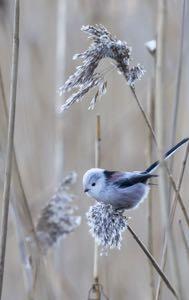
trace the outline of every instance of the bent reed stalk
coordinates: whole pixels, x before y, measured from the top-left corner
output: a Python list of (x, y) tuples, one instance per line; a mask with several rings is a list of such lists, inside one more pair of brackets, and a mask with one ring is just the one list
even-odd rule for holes
[(155, 269), (161, 277), (164, 282), (168, 288), (172, 293), (176, 299), (179, 299), (177, 294), (175, 290), (172, 286), (164, 272), (161, 269), (155, 259), (148, 250), (131, 227), (129, 224), (127, 227), (128, 230), (131, 234), (140, 247), (147, 257), (151, 262)]
[(9, 112), (8, 131), (7, 150), (6, 154), (5, 173), (4, 188), (3, 193), (2, 204), (3, 202), (2, 213), (1, 233), (0, 240), (1, 241), (0, 248), (0, 300), (2, 296), (3, 281), (4, 275), (4, 269), (6, 246), (7, 235), (8, 223), (8, 214), (9, 210), (10, 190), (11, 179), (12, 161), (13, 147), (14, 133), (15, 123), (16, 101), (17, 86), (18, 70), (19, 48), (19, 23), (20, 5), (19, 0), (15, 0), (14, 19), (13, 37), (12, 46), (12, 64), (11, 71), (10, 94), (10, 107)]

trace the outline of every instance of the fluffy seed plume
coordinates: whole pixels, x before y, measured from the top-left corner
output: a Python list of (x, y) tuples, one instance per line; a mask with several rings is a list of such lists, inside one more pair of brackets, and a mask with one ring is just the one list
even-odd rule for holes
[(44, 250), (45, 254), (49, 248), (55, 245), (57, 241), (61, 238), (65, 237), (79, 226), (81, 221), (81, 216), (75, 216), (74, 212), (76, 208), (71, 203), (74, 197), (73, 195), (69, 193), (69, 188), (76, 180), (76, 172), (72, 172), (67, 176), (66, 176), (57, 191), (47, 204), (42, 211), (37, 224), (36, 228), (36, 232), (42, 248)]
[(126, 229), (127, 227), (127, 219), (123, 214), (123, 210), (116, 210), (110, 205), (106, 205), (99, 203), (98, 203), (93, 206), (92, 205), (87, 213), (87, 216), (88, 224), (90, 228), (90, 231), (92, 235), (98, 243), (98, 244), (102, 246), (102, 252), (106, 252), (108, 248), (116, 248), (116, 246), (119, 250), (121, 246), (122, 234)]
[(128, 84), (133, 87), (136, 81), (141, 79), (141, 78), (144, 73), (143, 67), (139, 65), (130, 67), (131, 55), (131, 48), (127, 46), (127, 42), (119, 40), (115, 37), (114, 38), (103, 25), (98, 25), (92, 26), (88, 25), (82, 27), (81, 30), (89, 35), (89, 37), (92, 41), (92, 42), (88, 49), (82, 53), (74, 55), (73, 59), (83, 59), (82, 65), (77, 67), (75, 73), (69, 77), (63, 86), (59, 88), (60, 95), (65, 92), (69, 91), (73, 89), (77, 89), (77, 92), (73, 93), (60, 108), (59, 113), (67, 109), (74, 103), (80, 101), (87, 92), (97, 87), (97, 91), (90, 104), (89, 109), (93, 109), (95, 105), (98, 96), (102, 96), (106, 91), (107, 82), (105, 80), (103, 72), (97, 72), (96, 70), (100, 62), (104, 58), (109, 58), (114, 60), (115, 64), (118, 69), (124, 76)]

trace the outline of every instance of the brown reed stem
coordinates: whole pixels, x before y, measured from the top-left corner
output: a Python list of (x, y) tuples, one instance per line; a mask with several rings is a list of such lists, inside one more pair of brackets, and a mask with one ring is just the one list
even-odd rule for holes
[(187, 254), (188, 259), (189, 261), (189, 246), (188, 241), (185, 234), (182, 222), (183, 221), (179, 220), (179, 225), (181, 233), (181, 234), (183, 241)]
[(128, 231), (132, 234), (133, 237), (140, 247), (147, 257), (151, 262), (155, 269), (161, 277), (162, 279), (165, 283), (168, 288), (172, 293), (175, 297), (177, 299), (179, 299), (175, 290), (172, 286), (164, 272), (161, 269), (155, 259), (151, 254), (143, 243), (139, 238), (132, 228), (128, 225), (127, 227)]
[[(14, 192), (14, 196), (11, 200), (13, 208), (18, 229), (17, 231), (19, 240), (19, 244), (24, 246), (26, 237), (30, 236), (33, 244), (35, 244), (36, 237), (34, 235), (35, 232), (33, 222), (29, 208), (25, 193), (23, 187), (19, 170), (17, 161), (14, 147), (13, 146), (12, 169), (12, 185)], [(0, 87), (2, 99), (2, 112), (5, 116), (5, 121), (1, 132), (2, 134), (1, 138), (3, 143), (5, 139), (4, 131), (7, 127), (8, 119), (8, 113), (5, 95), (3, 80), (1, 71), (0, 67)], [(26, 270), (23, 261), (23, 268), (27, 276), (30, 271), (34, 274), (32, 274), (33, 280), (36, 276), (35, 272), (36, 274), (38, 259), (37, 262), (34, 258), (34, 251), (28, 249), (26, 254), (26, 246), (25, 248), (22, 246), (22, 257), (24, 254), (25, 259), (32, 258), (32, 268)], [(29, 290), (30, 295), (30, 299), (33, 299)], [(31, 285), (30, 283), (27, 285)]]
[[(57, 88), (61, 82), (64, 82), (65, 78), (66, 54), (66, 38), (67, 16), (67, 1), (57, 0), (56, 3), (56, 29), (55, 33), (56, 37), (55, 44), (56, 48), (55, 59), (55, 92), (56, 90), (55, 99), (55, 105), (54, 109), (55, 113), (55, 137), (54, 160), (54, 169), (55, 167), (54, 175), (54, 185), (57, 186), (57, 183), (62, 182), (64, 171), (64, 119), (59, 116), (56, 112), (57, 108), (62, 105), (61, 104), (62, 99), (57, 92)], [(58, 243), (52, 254), (53, 254), (53, 258), (51, 262), (54, 268), (54, 270), (51, 266), (52, 272), (51, 277), (54, 278), (54, 282), (56, 282), (56, 294), (58, 299), (64, 299), (64, 293), (69, 294), (69, 291), (74, 289), (69, 286), (69, 282), (66, 278), (65, 273), (62, 279), (61, 271), (62, 273), (62, 267), (60, 263), (60, 258), (62, 254), (62, 247), (61, 243)], [(70, 298), (68, 295), (66, 298)], [(76, 299), (78, 297), (75, 295)]]
[(138, 106), (145, 121), (149, 129), (149, 131), (150, 131), (154, 141), (157, 147), (157, 145), (158, 145), (156, 136), (150, 121), (145, 111), (144, 110), (142, 105), (135, 91), (135, 88), (131, 86), (130, 87), (131, 91), (136, 101)]
[[(185, 16), (186, 2), (187, 1), (183, 0), (182, 5), (181, 25), (180, 35), (179, 52), (178, 63), (176, 77), (176, 89), (174, 101), (173, 106), (173, 117), (172, 124), (171, 141), (171, 145), (173, 146), (175, 142), (176, 138), (177, 122), (179, 109), (180, 95), (181, 82), (182, 74), (183, 53), (184, 39), (184, 34)], [(170, 171), (172, 174), (174, 163), (174, 157), (171, 157), (170, 160)], [(170, 204), (171, 192), (171, 186), (170, 184), (169, 191), (169, 202)]]
[[(64, 82), (65, 78), (66, 53), (66, 28), (67, 24), (66, 20), (67, 16), (67, 1), (58, 0), (56, 3), (56, 22), (57, 20), (56, 29), (56, 51), (55, 64), (56, 68), (55, 75), (55, 82), (56, 86), (55, 90), (57, 90), (57, 86), (59, 86), (61, 82)], [(57, 113), (55, 116), (55, 156), (54, 154), (55, 160), (55, 187), (57, 184), (57, 182), (61, 182), (63, 177), (64, 167), (64, 121)], [(56, 91), (55, 100), (55, 112), (62, 103), (62, 98)], [(60, 266), (59, 262), (57, 265)]]
[(173, 187), (174, 191), (177, 195), (176, 203), (178, 201), (180, 205), (180, 207), (184, 216), (186, 222), (189, 228), (189, 218), (188, 214), (186, 210), (186, 208), (183, 202), (179, 191), (177, 187), (176, 188), (176, 184), (171, 174), (170, 175), (169, 177)]
[(189, 151), (189, 143), (188, 143), (185, 153), (182, 165), (181, 173), (179, 179), (178, 185), (177, 192), (174, 197), (173, 203), (170, 211), (170, 215), (169, 217), (171, 225), (172, 225), (174, 218), (175, 213), (177, 204), (178, 193), (181, 189), (181, 187), (184, 175), (186, 168), (186, 164), (188, 159)]
[[(173, 106), (173, 121), (172, 126), (171, 141), (171, 145), (173, 146), (175, 142), (177, 125), (178, 112), (179, 108), (180, 92), (181, 87), (182, 71), (183, 54), (184, 38), (184, 31), (185, 19), (186, 1), (184, 0), (182, 2), (182, 6), (181, 25), (180, 36), (179, 49), (179, 53), (177, 70), (176, 77), (176, 91)], [(172, 157), (171, 160), (171, 165), (170, 170), (172, 171), (174, 157)]]
[[(100, 300), (100, 295), (99, 282), (98, 263), (98, 245), (96, 241), (95, 240), (94, 249), (94, 263), (93, 272), (94, 284), (95, 288), (94, 291), (96, 296), (95, 300)], [(101, 128), (100, 119), (100, 115), (97, 115), (96, 120), (96, 131), (95, 150), (95, 166), (96, 168), (100, 167), (100, 152), (101, 134)]]
[[(0, 67), (0, 89), (3, 102), (4, 106), (6, 105), (6, 101), (5, 92), (3, 81), (1, 69)], [(7, 115), (7, 110), (6, 113)]]
[[(153, 256), (153, 214), (152, 195), (152, 191), (150, 190), (148, 198), (148, 248), (150, 252)], [(152, 125), (154, 128), (154, 106), (153, 87), (153, 78), (151, 78), (149, 82), (148, 89), (148, 114)], [(147, 161), (147, 165), (151, 165), (152, 161), (153, 140), (150, 131), (149, 130), (148, 138), (148, 142)], [(152, 299), (154, 299), (155, 295), (155, 285), (154, 280), (153, 267), (149, 260), (150, 281), (150, 286)]]
[(15, 122), (16, 100), (17, 84), (18, 68), (19, 46), (19, 0), (15, 0), (14, 22), (13, 37), (12, 60), (11, 80), (10, 87), (10, 107), (8, 127), (8, 135), (6, 159), (5, 170), (5, 175), (3, 195), (2, 201), (3, 205), (2, 210), (2, 218), (1, 231), (0, 242), (1, 240), (0, 247), (0, 300), (2, 296), (3, 281), (6, 246), (7, 233), (8, 223), (9, 201), (10, 195), (11, 173), (12, 160), (13, 146), (14, 132)]

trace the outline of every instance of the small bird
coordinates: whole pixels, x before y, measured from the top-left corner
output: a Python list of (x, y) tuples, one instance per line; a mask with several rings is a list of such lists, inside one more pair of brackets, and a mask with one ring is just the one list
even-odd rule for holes
[[(83, 179), (83, 185), (84, 191), (88, 196), (93, 198), (97, 200), (98, 202), (106, 204), (110, 204), (116, 209), (129, 209), (136, 208), (148, 195), (150, 188), (148, 181), (151, 178), (159, 176), (152, 173), (160, 166), (160, 162), (156, 161), (143, 172), (138, 171), (130, 172), (110, 171), (103, 169), (97, 168), (93, 168), (89, 170), (84, 174)], [(184, 144), (189, 141), (189, 138), (185, 138), (175, 146), (168, 151), (164, 156), (165, 161), (171, 156)]]

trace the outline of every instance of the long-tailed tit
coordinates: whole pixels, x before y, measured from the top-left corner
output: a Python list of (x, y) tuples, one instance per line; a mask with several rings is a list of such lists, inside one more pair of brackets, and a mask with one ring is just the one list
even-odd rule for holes
[[(111, 204), (114, 208), (119, 209), (131, 209), (137, 207), (147, 196), (150, 188), (148, 182), (149, 178), (156, 177), (158, 176), (152, 173), (157, 169), (160, 164), (159, 161), (156, 161), (143, 172), (138, 171), (130, 172), (108, 171), (104, 169), (97, 168), (93, 168), (89, 170), (84, 174), (83, 179), (83, 185), (84, 191), (89, 196), (95, 199), (99, 202), (106, 204)], [(184, 144), (189, 141), (189, 138), (185, 138), (175, 146), (171, 149), (164, 155), (164, 159), (168, 159), (172, 155)]]

